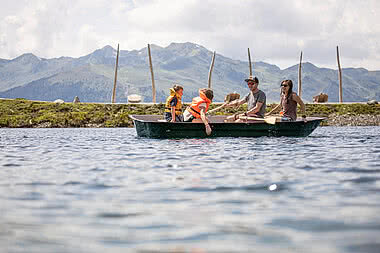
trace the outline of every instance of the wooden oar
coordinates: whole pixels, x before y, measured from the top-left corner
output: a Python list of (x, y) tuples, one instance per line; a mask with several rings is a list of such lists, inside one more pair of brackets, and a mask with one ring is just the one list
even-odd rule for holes
[(248, 120), (262, 121), (266, 123), (274, 125), (275, 124), (277, 123), (275, 122), (280, 122), (280, 118), (278, 117), (271, 117), (261, 118), (245, 116), (240, 116), (239, 119)]
[(210, 114), (221, 109), (227, 105), (229, 103), (226, 103), (222, 104), (222, 105), (211, 110), (206, 113), (206, 114)]

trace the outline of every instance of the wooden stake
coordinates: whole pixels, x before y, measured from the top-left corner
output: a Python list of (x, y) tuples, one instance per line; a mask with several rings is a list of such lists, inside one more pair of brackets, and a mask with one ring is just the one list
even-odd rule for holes
[(115, 103), (116, 97), (116, 92), (117, 76), (118, 65), (119, 53), (119, 45), (118, 43), (117, 52), (116, 60), (115, 71), (114, 84), (113, 89), (112, 98), (111, 102), (114, 103)]
[(248, 47), (248, 52), (249, 66), (249, 70), (250, 76), (254, 75), (252, 73), (252, 68), (251, 59), (250, 50)]
[(154, 77), (152, 61), (151, 55), (150, 44), (148, 44), (148, 50), (149, 60), (150, 68), (152, 83), (152, 93), (153, 103), (156, 103), (156, 93)]
[(208, 88), (212, 89), (211, 88), (211, 79), (213, 67), (214, 67), (215, 57), (216, 52), (214, 51), (211, 64), (210, 66), (208, 78)]
[(298, 76), (298, 95), (301, 99), (302, 93), (302, 80), (301, 76), (302, 62), (302, 52), (301, 50), (300, 59), (299, 67)]
[(339, 51), (338, 46), (336, 47), (337, 51), (337, 61), (338, 65), (339, 77), (339, 102), (341, 103), (343, 102), (342, 95), (342, 73), (340, 64), (339, 55)]

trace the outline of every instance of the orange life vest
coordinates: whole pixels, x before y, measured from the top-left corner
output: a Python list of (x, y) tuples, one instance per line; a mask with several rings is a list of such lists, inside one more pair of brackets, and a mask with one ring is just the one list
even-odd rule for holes
[(200, 92), (200, 96), (198, 97), (193, 98), (191, 105), (186, 109), (196, 118), (200, 118), (201, 116), (200, 111), (201, 113), (201, 109), (199, 107), (200, 104), (206, 103), (206, 107), (205, 111), (206, 113), (208, 109), (210, 104), (211, 104), (211, 100), (207, 98), (205, 94), (202, 92)]

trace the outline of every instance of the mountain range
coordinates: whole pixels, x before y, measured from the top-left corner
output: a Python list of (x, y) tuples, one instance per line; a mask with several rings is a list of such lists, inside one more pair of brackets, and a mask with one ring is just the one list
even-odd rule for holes
[[(40, 58), (30, 53), (24, 54), (13, 59), (0, 59), (0, 98), (23, 98), (33, 100), (52, 101), (59, 99), (69, 102), (73, 101), (75, 96), (79, 96), (81, 102), (110, 102), (113, 88), (116, 57), (117, 51), (110, 46), (106, 46), (80, 58), (64, 57), (50, 59)], [(169, 88), (178, 83), (184, 87), (183, 101), (188, 102), (194, 97), (198, 95), (198, 89), (208, 85), (208, 74), (213, 52), (200, 45), (188, 42), (186, 43), (172, 43), (166, 47), (151, 45), (152, 60), (155, 82), (157, 102), (164, 102), (169, 93)], [(144, 102), (152, 102), (152, 95), (151, 78), (147, 47), (137, 50), (120, 50), (119, 59), (116, 96), (116, 103), (128, 103), (127, 96), (131, 94), (138, 94), (142, 96)], [(226, 94), (236, 92), (243, 96), (249, 92), (244, 80), (249, 74), (248, 61), (234, 60), (216, 53), (214, 68), (212, 74), (212, 87), (214, 91), (214, 101), (223, 101)], [(362, 102), (374, 99), (380, 101), (380, 71), (369, 71), (363, 68), (342, 68), (343, 82), (343, 102)], [(322, 92), (328, 94), (330, 102), (338, 102), (338, 71), (326, 68), (320, 68), (310, 63), (302, 63), (302, 99), (307, 102), (312, 102), (312, 97)], [(298, 80), (298, 64), (285, 69), (263, 62), (253, 62), (253, 74), (258, 77), (260, 81), (259, 88), (266, 93), (268, 102), (278, 102), (280, 94), (280, 81), (286, 79), (293, 79), (294, 86), (293, 90), (297, 92)]]

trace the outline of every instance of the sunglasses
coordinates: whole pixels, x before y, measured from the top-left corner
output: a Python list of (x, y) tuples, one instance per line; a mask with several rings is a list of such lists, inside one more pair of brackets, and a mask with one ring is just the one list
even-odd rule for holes
[(255, 85), (257, 83), (253, 82), (249, 82), (246, 84), (251, 85)]
[(288, 87), (288, 85), (280, 85), (283, 87)]

